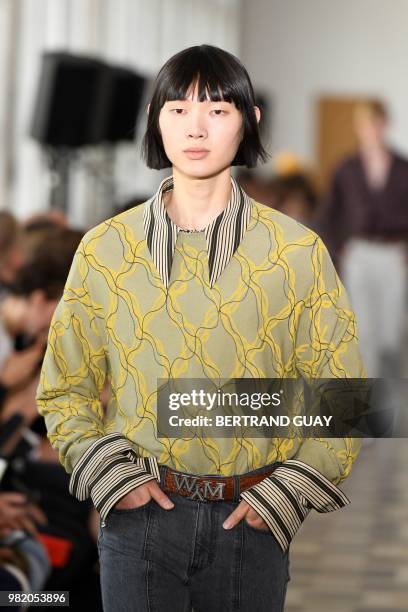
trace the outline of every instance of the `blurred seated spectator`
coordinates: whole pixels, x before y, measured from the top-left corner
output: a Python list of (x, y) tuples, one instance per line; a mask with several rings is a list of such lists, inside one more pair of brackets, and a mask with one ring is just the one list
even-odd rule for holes
[(48, 234), (54, 230), (66, 229), (70, 231), (81, 231), (68, 228), (68, 221), (64, 213), (58, 210), (55, 210), (44, 213), (37, 213), (27, 218), (22, 222), (23, 236), (25, 251), (28, 257), (32, 256), (37, 247), (41, 247)]
[(263, 204), (280, 211), (306, 225), (311, 226), (317, 202), (317, 196), (311, 171), (297, 155), (287, 151), (281, 151), (274, 155), (272, 166), (268, 174), (267, 170), (260, 173), (244, 169), (238, 171), (237, 180), (250, 197)]
[(8, 286), (14, 281), (16, 273), (23, 263), (24, 259), (23, 250), (23, 230), (16, 218), (10, 212), (1, 210), (0, 213), (0, 304), (8, 292)]
[(270, 181), (269, 188), (273, 196), (273, 200), (274, 208), (300, 222), (307, 226), (311, 224), (316, 209), (317, 199), (313, 185), (310, 179), (304, 174), (297, 172), (295, 173), (276, 177)]
[(0, 492), (0, 586), (4, 589), (4, 583), (9, 584), (14, 582), (13, 590), (41, 590), (45, 584), (51, 573), (51, 567), (45, 547), (37, 538), (38, 534), (37, 524), (47, 524), (47, 518), (41, 509), (35, 504), (28, 502), (26, 496), (20, 493), (12, 492)]
[[(3, 388), (12, 389), (26, 383), (38, 367), (45, 350), (50, 322), (57, 304), (62, 295), (65, 283), (72, 261), (74, 253), (83, 234), (75, 230), (55, 228), (48, 231), (42, 243), (35, 250), (17, 273), (14, 282), (10, 287), (10, 293), (0, 305), (0, 335), (3, 347), (7, 345), (7, 350), (2, 349), (0, 364), (0, 384)], [(28, 345), (20, 351), (13, 350), (17, 336), (24, 337), (23, 344)]]
[[(0, 538), (23, 531), (26, 536), (15, 546), (0, 546), (0, 590), (10, 588), (20, 590), (40, 581), (49, 572), (42, 590), (70, 590), (70, 607), (82, 606), (101, 611), (97, 548), (96, 543), (99, 527), (99, 516), (91, 502), (80, 502), (69, 494), (69, 476), (59, 463), (58, 454), (49, 443), (43, 421), (36, 408), (35, 393), (38, 385), (41, 365), (53, 312), (62, 295), (72, 260), (83, 234), (81, 231), (47, 225), (31, 227), (29, 231), (42, 238), (32, 242), (27, 252), (27, 259), (16, 275), (10, 293), (2, 305), (0, 315), (4, 330), (11, 340), (12, 350), (0, 370), (3, 394), (0, 398), (0, 434), (11, 417), (19, 417), (22, 421), (22, 431), (17, 449), (7, 455), (8, 467), (0, 484), (0, 496), (15, 494), (24, 495), (35, 501), (40, 513), (46, 517), (47, 523), (38, 524), (35, 537), (29, 530), (35, 520), (35, 511), (24, 514), (20, 503), (19, 523), (13, 523), (13, 533), (1, 533), (1, 508), (0, 511)], [(103, 394), (104, 406), (109, 398), (109, 385), (107, 381)], [(4, 506), (17, 512), (17, 504), (10, 504)], [(26, 508), (34, 507), (32, 502)], [(27, 583), (24, 587), (24, 575)]]
[(267, 180), (264, 175), (259, 174), (252, 170), (244, 169), (240, 168), (237, 175), (237, 181), (249, 196), (258, 202), (267, 206), (272, 206), (271, 195), (270, 191), (268, 188)]
[(59, 227), (64, 228), (68, 228), (68, 220), (64, 212), (58, 209), (54, 209), (48, 211), (34, 214), (28, 217), (24, 220), (23, 225), (25, 229), (42, 228)]
[(315, 213), (317, 202), (317, 196), (311, 171), (303, 160), (295, 154), (289, 151), (281, 151), (275, 154), (273, 161), (274, 175), (267, 183), (267, 189), (270, 194), (272, 207), (306, 225), (310, 226)]

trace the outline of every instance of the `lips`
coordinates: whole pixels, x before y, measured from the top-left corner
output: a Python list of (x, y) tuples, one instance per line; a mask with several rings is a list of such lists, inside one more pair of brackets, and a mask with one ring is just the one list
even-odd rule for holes
[(187, 156), (191, 159), (200, 159), (208, 155), (209, 151), (205, 149), (188, 149), (184, 151)]

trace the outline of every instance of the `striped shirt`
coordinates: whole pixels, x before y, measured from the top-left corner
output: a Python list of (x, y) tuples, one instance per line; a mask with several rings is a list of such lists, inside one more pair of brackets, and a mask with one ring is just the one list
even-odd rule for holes
[[(112, 507), (128, 492), (151, 479), (160, 482), (160, 464), (189, 474), (240, 475), (278, 461), (280, 465), (265, 479), (240, 494), (261, 515), (284, 551), (312, 508), (319, 512), (331, 512), (350, 502), (338, 485), (348, 476), (362, 444), (358, 438), (209, 438), (196, 435), (178, 440), (157, 435), (157, 379), (230, 378), (360, 378), (366, 376), (357, 344), (356, 321), (345, 291), (322, 240), (315, 232), (289, 217), (250, 198), (233, 179), (230, 199), (225, 209), (204, 229), (189, 232), (177, 227), (167, 215), (162, 194), (174, 184), (168, 176), (151, 199), (105, 221), (88, 231), (78, 246), (62, 297), (52, 319), (36, 398), (39, 411), (45, 420), (48, 436), (70, 478), (70, 492), (80, 500), (90, 498), (105, 521)], [(113, 392), (105, 410), (99, 397), (107, 377)]]
[[(210, 286), (211, 288), (230, 260), (242, 239), (247, 227), (251, 213), (251, 200), (231, 175), (231, 196), (225, 209), (210, 223), (203, 229), (207, 243)], [(162, 181), (156, 194), (149, 206), (145, 207), (143, 217), (144, 231), (147, 238), (147, 245), (164, 284), (168, 287), (173, 256), (178, 233), (182, 231), (192, 232), (198, 230), (184, 230), (175, 224), (168, 214), (163, 199), (163, 193), (173, 190), (173, 177), (169, 176)]]

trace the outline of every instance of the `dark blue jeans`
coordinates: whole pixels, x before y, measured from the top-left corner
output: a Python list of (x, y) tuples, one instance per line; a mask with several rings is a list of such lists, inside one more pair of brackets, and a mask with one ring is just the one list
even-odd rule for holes
[[(289, 579), (289, 552), (283, 553), (270, 530), (261, 530), (250, 526), (244, 519), (232, 529), (223, 529), (222, 523), (238, 504), (239, 490), (234, 501), (201, 501), (191, 500), (176, 493), (167, 493), (176, 506), (171, 510), (164, 510), (153, 500), (142, 506), (132, 509), (112, 509), (99, 532), (98, 543), (102, 596), (104, 612), (221, 612), (233, 611), (282, 612)], [(259, 473), (268, 468), (262, 468), (249, 473)], [(160, 467), (162, 485), (164, 473)]]

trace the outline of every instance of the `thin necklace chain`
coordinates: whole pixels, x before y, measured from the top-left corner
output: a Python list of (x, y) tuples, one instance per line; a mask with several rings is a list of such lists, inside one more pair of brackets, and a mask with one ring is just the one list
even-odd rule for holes
[(200, 232), (205, 230), (205, 228), (201, 229), (186, 229), (180, 228), (180, 231), (185, 232), (191, 233), (196, 232)]

